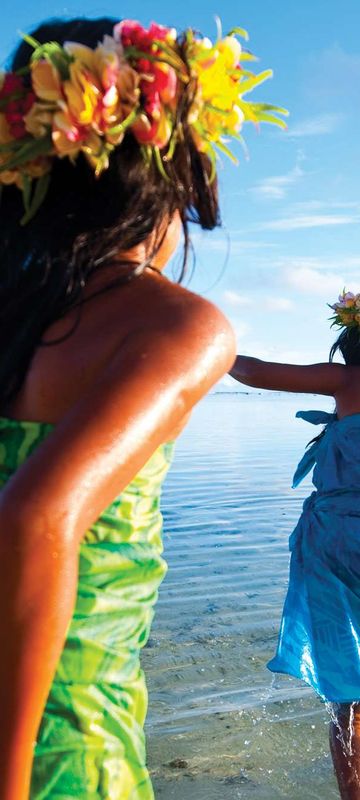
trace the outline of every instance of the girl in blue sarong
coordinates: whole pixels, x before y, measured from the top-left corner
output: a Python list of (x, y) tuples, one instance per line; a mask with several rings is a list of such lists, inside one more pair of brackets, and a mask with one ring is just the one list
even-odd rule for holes
[[(329, 362), (304, 366), (274, 363), (238, 355), (230, 375), (244, 384), (264, 389), (329, 395), (335, 397), (336, 409), (333, 414), (317, 411), (298, 412), (297, 416), (315, 425), (325, 423), (325, 429), (310, 444), (296, 470), (293, 482), (295, 488), (312, 468), (315, 491), (305, 500), (302, 513), (289, 542), (291, 554), (289, 585), (284, 607), (276, 656), (268, 664), (269, 670), (289, 674), (301, 679), (314, 688), (321, 698), (331, 703), (334, 711), (330, 725), (330, 746), (342, 800), (360, 800), (360, 294), (344, 293), (334, 305), (333, 323), (343, 329), (330, 351)], [(333, 363), (333, 357), (339, 350), (346, 364)]]

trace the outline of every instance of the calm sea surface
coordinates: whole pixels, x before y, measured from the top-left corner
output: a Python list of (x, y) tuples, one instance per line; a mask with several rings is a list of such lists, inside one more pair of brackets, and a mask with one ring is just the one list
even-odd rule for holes
[(274, 653), (287, 580), (288, 562), (288, 537), (295, 525), (305, 496), (312, 490), (309, 478), (296, 490), (290, 489), (292, 475), (306, 443), (321, 429), (294, 418), (295, 410), (309, 408), (334, 409), (331, 397), (264, 394), (217, 394), (207, 397), (195, 410), (192, 420), (178, 441), (174, 464), (167, 479), (163, 495), (165, 557), (170, 567), (161, 589), (151, 636), (142, 658), (147, 677), (150, 699), (147, 723), (148, 760), (156, 796), (160, 800), (281, 800), (335, 800), (338, 796), (328, 750), (328, 715), (321, 701), (299, 681), (285, 676), (275, 676), (266, 669), (266, 662)]

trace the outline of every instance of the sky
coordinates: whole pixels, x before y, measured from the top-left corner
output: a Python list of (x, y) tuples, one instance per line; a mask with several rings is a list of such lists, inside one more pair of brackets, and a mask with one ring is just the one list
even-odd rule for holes
[[(264, 124), (258, 132), (249, 122), (242, 128), (249, 156), (236, 143), (233, 148), (240, 162), (235, 166), (223, 156), (218, 166), (222, 220), (222, 226), (209, 234), (194, 227), (192, 234), (196, 260), (192, 275), (185, 285), (216, 303), (230, 319), (237, 334), (238, 352), (269, 360), (306, 364), (327, 360), (329, 348), (336, 337), (336, 330), (330, 330), (328, 303), (334, 302), (342, 288), (360, 292), (360, 46), (359, 42), (360, 0), (305, 0), (299, 3), (292, 0), (253, 0), (251, 4), (230, 0), (185, 0), (181, 3), (166, 3), (162, 0), (127, 0), (123, 2), (92, 0), (62, 3), (56, 0), (3, 0), (0, 36), (0, 66), (5, 67), (7, 57), (19, 40), (19, 31), (28, 31), (46, 17), (107, 16), (138, 19), (146, 25), (152, 21), (182, 29), (190, 26), (216, 39), (215, 15), (220, 16), (224, 33), (236, 26), (247, 28), (250, 38), (245, 46), (260, 59), (253, 67), (256, 72), (271, 66), (274, 72), (273, 78), (260, 86), (247, 98), (285, 106), (290, 112), (287, 132)], [(228, 376), (222, 386), (235, 389), (236, 384)]]

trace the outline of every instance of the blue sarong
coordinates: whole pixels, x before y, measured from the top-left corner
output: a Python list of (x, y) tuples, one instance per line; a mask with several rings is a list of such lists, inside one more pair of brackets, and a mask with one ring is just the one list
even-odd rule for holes
[(347, 703), (360, 700), (360, 413), (349, 415), (339, 420), (336, 415), (318, 411), (300, 411), (295, 415), (313, 424), (326, 424), (324, 435), (307, 449), (295, 472), (293, 486), (297, 486), (314, 466), (313, 483), (316, 489), (304, 502), (302, 514), (288, 542), (291, 554), (289, 585), (284, 607), (276, 656), (267, 664), (270, 671), (287, 673), (305, 681), (324, 699), (332, 702)]

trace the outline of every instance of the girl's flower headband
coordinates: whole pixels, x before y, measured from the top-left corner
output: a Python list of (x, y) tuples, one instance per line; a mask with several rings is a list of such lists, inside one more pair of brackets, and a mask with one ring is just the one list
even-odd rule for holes
[(346, 292), (344, 287), (342, 294), (339, 295), (337, 302), (329, 306), (336, 313), (330, 318), (332, 321), (332, 326), (343, 327), (360, 327), (360, 293), (354, 294), (351, 292)]
[[(0, 74), (0, 184), (14, 184), (22, 190), (25, 210), (23, 225), (32, 218), (43, 201), (47, 191), (53, 159), (68, 157), (73, 163), (82, 152), (98, 176), (108, 167), (110, 152), (120, 144), (128, 131), (134, 136), (148, 162), (154, 159), (163, 177), (168, 180), (166, 167), (183, 135), (183, 123), (180, 112), (185, 87), (191, 88), (191, 100), (186, 122), (198, 150), (208, 155), (212, 162), (214, 176), (217, 151), (221, 151), (237, 162), (227, 145), (227, 136), (242, 140), (240, 131), (244, 121), (267, 122), (286, 127), (281, 115), (287, 115), (286, 110), (267, 104), (246, 101), (243, 96), (272, 75), (271, 69), (256, 75), (248, 69), (248, 62), (256, 59), (238, 41), (239, 35), (247, 39), (246, 31), (237, 28), (214, 43), (188, 29), (180, 36), (171, 28), (152, 23), (147, 30), (134, 20), (124, 20), (115, 26), (112, 37), (105, 36), (95, 49), (74, 42), (40, 44), (30, 36), (23, 37), (34, 49), (28, 67), (17, 72)], [(30, 73), (30, 89), (24, 82), (23, 75)]]

